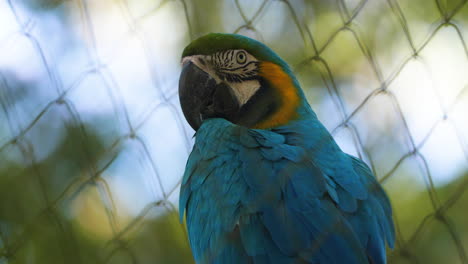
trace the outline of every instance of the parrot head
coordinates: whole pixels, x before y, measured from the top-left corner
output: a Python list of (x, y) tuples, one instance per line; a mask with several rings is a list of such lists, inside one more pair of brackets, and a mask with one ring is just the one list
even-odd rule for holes
[(286, 63), (268, 47), (260, 42), (244, 36), (232, 34), (211, 33), (195, 40), (184, 49), (182, 56), (182, 70), (179, 82), (179, 97), (184, 115), (193, 129), (197, 130), (205, 119), (218, 117), (223, 118), (233, 123), (247, 127), (265, 129), (280, 126), (298, 118), (298, 107), (303, 103), (304, 97), (297, 81)]

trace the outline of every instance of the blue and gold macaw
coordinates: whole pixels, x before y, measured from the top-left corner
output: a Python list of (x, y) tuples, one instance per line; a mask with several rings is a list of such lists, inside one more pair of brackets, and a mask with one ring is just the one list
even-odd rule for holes
[(185, 212), (190, 243), (196, 263), (270, 263), (359, 264), (366, 263), (379, 264), (386, 263), (386, 244), (393, 248), (395, 238), (390, 201), (366, 164), (357, 158), (342, 152), (334, 140), (310, 107), (295, 77), (286, 63), (267, 46), (255, 40), (235, 34), (209, 34), (194, 41), (185, 48), (182, 57), (183, 68), (179, 84), (179, 95), (183, 112), (188, 122), (196, 132), (196, 141), (187, 163), (180, 194), (180, 215), (182, 220)]

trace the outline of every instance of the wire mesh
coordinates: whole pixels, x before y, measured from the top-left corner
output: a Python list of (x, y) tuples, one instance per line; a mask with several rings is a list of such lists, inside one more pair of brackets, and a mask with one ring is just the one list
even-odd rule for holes
[[(170, 30), (156, 32), (156, 39), (165, 39), (172, 29), (181, 31), (180, 49), (192, 39), (217, 28), (218, 22), (225, 25), (223, 30), (252, 36), (280, 49), (299, 77), (307, 94), (313, 96), (320, 94), (330, 104), (317, 112), (335, 137), (340, 138), (344, 132), (350, 150), (370, 164), (377, 178), (392, 195), (390, 180), (409, 176), (402, 168), (408, 163), (414, 174), (421, 176), (430, 209), (422, 214), (411, 231), (401, 224), (399, 209), (395, 208), (397, 246), (390, 254), (389, 263), (417, 263), (422, 261), (415, 248), (435, 222), (441, 224), (449, 238), (446, 244), (455, 253), (452, 261), (468, 264), (466, 248), (467, 236), (453, 220), (449, 211), (457, 205), (468, 188), (468, 177), (456, 181), (456, 186), (442, 198), (434, 180), (430, 162), (422, 150), (441, 126), (448, 126), (458, 147), (464, 155), (464, 162), (468, 161), (466, 118), (463, 107), (467, 105), (468, 81), (448, 101), (443, 98), (447, 87), (436, 87), (433, 80), (421, 81), (421, 92), (436, 94), (439, 115), (422, 134), (415, 136), (402, 95), (398, 81), (412, 63), (428, 66), (424, 51), (437, 37), (447, 31), (453, 32), (461, 60), (468, 63), (468, 47), (465, 40), (467, 17), (466, 0), (455, 3), (439, 0), (430, 1), (436, 12), (422, 15), (422, 25), (416, 34), (407, 10), (418, 8), (419, 2), (391, 0), (373, 1), (351, 1), (339, 0), (321, 4), (287, 0), (239, 1), (173, 1), (145, 2), (143, 10), (135, 11), (135, 2), (130, 0), (104, 1), (100, 4), (90, 0), (48, 1), (64, 9), (73, 7), (73, 17), (81, 32), (83, 53), (87, 55), (86, 64), (62, 71), (48, 39), (54, 37), (36, 29), (36, 21), (47, 17), (29, 17), (24, 2), (4, 0), (3, 7), (15, 24), (11, 33), (0, 39), (0, 45), (14, 45), (25, 40), (37, 58), (44, 74), (41, 78), (47, 93), (39, 89), (28, 91), (33, 96), (48, 98), (33, 106), (17, 103), (18, 84), (12, 83), (8, 67), (0, 70), (0, 102), (4, 130), (0, 143), (0, 152), (5, 161), (15, 160), (17, 167), (8, 167), (9, 177), (21, 177), (19, 192), (34, 192), (34, 202), (21, 224), (0, 218), (0, 263), (35, 263), (45, 258), (36, 257), (29, 244), (35, 233), (51, 234), (48, 239), (57, 240), (58, 248), (49, 248), (58, 251), (64, 262), (72, 258), (78, 263), (86, 263), (78, 232), (68, 219), (73, 218), (77, 200), (84, 194), (94, 197), (93, 203), (100, 203), (97, 214), (105, 215), (106, 235), (95, 260), (104, 263), (154, 263), (141, 251), (154, 249), (132, 243), (138, 234), (147, 231), (148, 219), (175, 212), (180, 178), (167, 180), (162, 164), (166, 155), (177, 155), (181, 161), (185, 159), (191, 148), (193, 132), (186, 125), (178, 105), (177, 82), (160, 69), (173, 57), (165, 57), (155, 51), (151, 26), (162, 21), (156, 18), (168, 10), (179, 14), (176, 19), (183, 21), (184, 26), (162, 25)], [(73, 152), (79, 152), (82, 158), (78, 176), (50, 187), (49, 170), (60, 170), (60, 164), (53, 164), (53, 169), (44, 166), (44, 143), (39, 143), (36, 133), (53, 134), (56, 126), (41, 123), (51, 119), (63, 125), (71, 135)], [(139, 157), (131, 161), (133, 167), (144, 167), (144, 181), (152, 192), (151, 201), (136, 212), (119, 213), (122, 187), (111, 186), (113, 166), (135, 154)], [(128, 87), (141, 85), (123, 82), (112, 67), (124, 48), (120, 46), (103, 49), (100, 42), (110, 42), (130, 41), (141, 57), (138, 68), (146, 71), (152, 93), (142, 107), (127, 103)], [(93, 145), (95, 133), (108, 126), (89, 125), (88, 114), (74, 99), (81, 88), (90, 101), (98, 88), (107, 98), (118, 128), (112, 138), (97, 151)], [(383, 135), (369, 135), (374, 127), (367, 119), (373, 104), (382, 105), (383, 110), (390, 113), (399, 153), (383, 157), (376, 150), (391, 144), (383, 141)], [(364, 67), (367, 78), (374, 80), (370, 89), (360, 90), (358, 97), (349, 95), (354, 92), (343, 78), (347, 62), (330, 59), (341, 54), (336, 49), (352, 53), (352, 59), (359, 60), (358, 67)], [(403, 49), (386, 51), (385, 43), (370, 40), (368, 32), (383, 25), (370, 23), (368, 16), (390, 23), (399, 34)], [(169, 130), (183, 146), (177, 153), (162, 153), (147, 138), (147, 129), (151, 131)], [(115, 39), (102, 37), (100, 12), (109, 12), (123, 22), (113, 27), (123, 27), (124, 34)], [(185, 237), (183, 224), (173, 227), (174, 235)], [(272, 38), (271, 28), (282, 33), (275, 43), (268, 43)], [(329, 25), (318, 24), (321, 13), (326, 13)], [(93, 78), (98, 87), (88, 88), (85, 82)], [(281, 9), (283, 20), (268, 19), (276, 16)], [(14, 204), (2, 196), (1, 205)], [(179, 162), (177, 171), (182, 173), (184, 164)], [(309, 90), (318, 86), (326, 88), (315, 92)], [(400, 197), (391, 195), (391, 200), (396, 203)], [(301, 49), (300, 55), (295, 54), (291, 49)], [(396, 58), (387, 63), (386, 55)], [(133, 108), (144, 109), (133, 115)], [(167, 117), (161, 118), (160, 111), (165, 111)], [(189, 250), (184, 239), (182, 249)], [(165, 126), (169, 119), (172, 125), (170, 129)], [(232, 14), (227, 19), (220, 16), (228, 13)], [(315, 81), (310, 81), (308, 76), (314, 76)], [(136, 177), (130, 171), (127, 177)], [(413, 104), (425, 104), (422, 100)]]

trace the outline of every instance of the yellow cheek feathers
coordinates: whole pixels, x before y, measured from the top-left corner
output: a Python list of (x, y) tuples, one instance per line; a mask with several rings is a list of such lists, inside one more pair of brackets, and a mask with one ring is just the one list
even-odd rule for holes
[(266, 119), (253, 126), (253, 128), (262, 129), (272, 128), (283, 125), (292, 120), (297, 118), (297, 111), (296, 111), (300, 101), (297, 91), (290, 76), (284, 72), (282, 68), (276, 64), (269, 62), (261, 62), (259, 66), (259, 71), (258, 75), (262, 77), (270, 83), (271, 88), (275, 89), (281, 99), (281, 103), (276, 112), (275, 112)]

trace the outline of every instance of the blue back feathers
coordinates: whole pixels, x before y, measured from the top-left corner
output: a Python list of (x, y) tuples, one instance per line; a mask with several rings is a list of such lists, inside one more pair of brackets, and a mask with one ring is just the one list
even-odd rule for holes
[(275, 264), (298, 263), (340, 263), (359, 264), (364, 263), (381, 264), (386, 263), (386, 243), (392, 248), (394, 243), (394, 230), (389, 200), (367, 166), (358, 159), (342, 152), (328, 132), (317, 119), (314, 113), (309, 108), (304, 110), (304, 118), (282, 127), (269, 130), (256, 130), (235, 125), (223, 119), (210, 119), (205, 121), (196, 134), (196, 142), (188, 161), (181, 188), (180, 203), (180, 216), (186, 215), (191, 247), (197, 263), (271, 263)]

